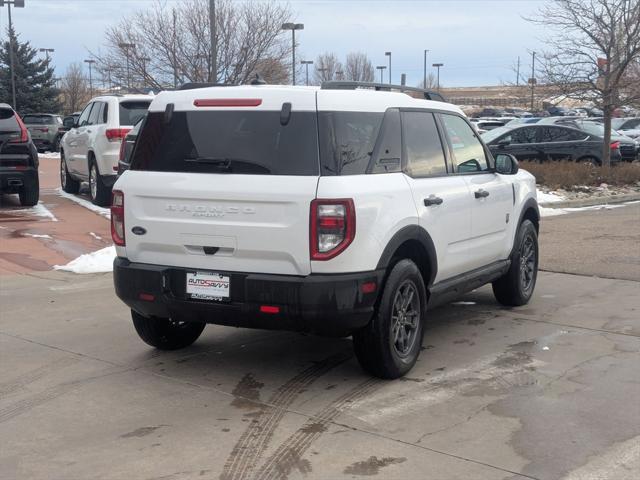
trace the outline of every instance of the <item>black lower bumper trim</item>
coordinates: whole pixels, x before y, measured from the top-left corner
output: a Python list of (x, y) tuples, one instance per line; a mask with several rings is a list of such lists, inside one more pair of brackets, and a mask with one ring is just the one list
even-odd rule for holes
[[(240, 327), (299, 331), (331, 336), (345, 336), (366, 325), (372, 317), (384, 277), (384, 270), (350, 274), (297, 276), (225, 272), (219, 272), (229, 276), (231, 284), (229, 301), (222, 302), (190, 299), (186, 293), (186, 273), (196, 271), (192, 269), (134, 263), (125, 258), (118, 257), (114, 261), (114, 282), (117, 295), (132, 309), (143, 315)], [(372, 293), (362, 293), (362, 284), (374, 281), (377, 287)], [(278, 313), (262, 313), (260, 306), (278, 307)], [(145, 298), (153, 300), (142, 300), (140, 294)]]

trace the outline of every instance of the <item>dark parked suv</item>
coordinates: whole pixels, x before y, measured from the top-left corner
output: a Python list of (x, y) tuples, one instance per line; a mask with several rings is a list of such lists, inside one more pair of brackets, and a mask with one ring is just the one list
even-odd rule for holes
[[(567, 126), (551, 124), (547, 125), (534, 124), (530, 125), (520, 125), (513, 127), (506, 126), (489, 131), (481, 136), (494, 155), (501, 153), (508, 153), (513, 155), (520, 161), (529, 161), (566, 160), (590, 162), (597, 165), (602, 163), (603, 138), (583, 130)], [(619, 141), (611, 141), (611, 163), (622, 161)]]
[(28, 131), (21, 118), (9, 105), (0, 103), (0, 193), (18, 193), (22, 206), (33, 206), (37, 204), (39, 199), (38, 153)]

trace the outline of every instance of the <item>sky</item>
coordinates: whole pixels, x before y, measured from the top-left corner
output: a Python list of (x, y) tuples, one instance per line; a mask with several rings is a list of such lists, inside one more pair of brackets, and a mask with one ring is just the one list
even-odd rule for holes
[[(547, 0), (289, 0), (296, 22), (304, 23), (304, 30), (296, 35), (299, 45), (296, 58), (313, 60), (320, 53), (331, 50), (343, 59), (349, 51), (361, 51), (367, 53), (375, 65), (389, 65), (384, 51), (391, 51), (393, 83), (400, 83), (400, 73), (407, 73), (407, 85), (416, 85), (423, 79), (424, 50), (428, 49), (427, 72), (435, 71), (432, 63), (445, 63), (440, 72), (443, 86), (483, 86), (515, 81), (514, 67), (520, 55), (522, 70), (530, 69), (531, 51), (544, 49), (543, 40), (548, 34), (542, 26), (528, 22), (523, 18), (534, 14)], [(56, 74), (61, 77), (69, 64), (89, 58), (89, 51), (96, 51), (103, 45), (105, 28), (117, 23), (122, 17), (153, 6), (153, 0), (25, 0), (25, 9), (12, 9), (13, 23), (22, 40), (28, 40), (36, 48), (54, 48), (53, 62), (56, 66)], [(6, 36), (7, 10), (0, 7), (0, 36)], [(388, 81), (388, 69), (383, 80)], [(182, 0), (164, 0), (170, 3)]]

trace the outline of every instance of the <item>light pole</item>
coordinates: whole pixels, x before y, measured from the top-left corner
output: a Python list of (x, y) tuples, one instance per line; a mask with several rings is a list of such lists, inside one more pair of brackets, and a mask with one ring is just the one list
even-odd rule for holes
[(292, 85), (296, 85), (296, 77), (295, 46), (295, 30), (304, 30), (304, 24), (300, 23), (284, 23), (281, 28), (283, 30), (291, 30), (292, 34)]
[(16, 99), (15, 71), (14, 62), (14, 50), (13, 39), (14, 33), (12, 28), (11, 5), (17, 8), (24, 8), (25, 4), (24, 0), (0, 0), (0, 8), (6, 4), (8, 8), (8, 19), (10, 35), (9, 42), (10, 71), (12, 90), (13, 109), (18, 110)]
[(427, 87), (426, 83), (427, 79), (427, 53), (431, 50), (425, 49), (424, 52), (424, 61), (423, 80), (423, 88), (426, 89)]
[(432, 66), (437, 68), (437, 91), (439, 91), (440, 87), (440, 68), (444, 66), (444, 64), (442, 63), (434, 63)]
[(315, 62), (308, 60), (303, 60), (302, 59), (301, 64), (305, 65), (306, 71), (306, 84), (308, 87), (309, 83), (309, 65), (311, 65)]
[(384, 55), (389, 57), (389, 84), (393, 83), (392, 82), (392, 77), (391, 62), (392, 54), (390, 51), (386, 51)]
[(50, 53), (56, 52), (55, 51), (55, 49), (51, 48), (40, 48), (39, 51), (45, 53), (47, 61), (48, 63), (50, 60)]
[(532, 53), (532, 70), (531, 77), (529, 81), (531, 85), (531, 109), (533, 112), (534, 108), (534, 96), (536, 80), (535, 77), (535, 59), (536, 53), (534, 50)]
[(380, 74), (381, 82), (380, 82), (381, 84), (384, 83), (383, 78), (383, 71), (388, 67), (384, 66), (376, 66), (376, 69), (380, 70)]
[(211, 71), (209, 77), (209, 82), (217, 83), (217, 49), (216, 32), (217, 30), (216, 19), (215, 0), (210, 0), (209, 3), (210, 36), (211, 52)]
[(90, 91), (90, 96), (93, 97), (92, 75), (92, 65), (96, 63), (96, 61), (92, 59), (86, 59), (83, 61), (89, 65), (89, 71)]
[(135, 48), (135, 44), (131, 43), (127, 43), (123, 42), (118, 44), (119, 48), (123, 49), (125, 52), (126, 58), (127, 80), (127, 88), (129, 91), (131, 87), (130, 83), (130, 71), (129, 60), (130, 50), (131, 48)]
[(142, 63), (143, 77), (143, 90), (146, 88), (147, 84), (147, 78), (146, 67), (147, 63), (151, 60), (148, 56), (143, 56), (139, 58)]

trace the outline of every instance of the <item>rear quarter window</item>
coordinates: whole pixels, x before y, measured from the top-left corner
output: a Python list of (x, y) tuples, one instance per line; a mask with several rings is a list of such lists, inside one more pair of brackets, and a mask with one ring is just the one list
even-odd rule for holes
[(124, 126), (133, 126), (147, 113), (151, 100), (147, 101), (124, 101), (119, 103), (119, 125)]
[(21, 130), (14, 114), (13, 110), (4, 108), (0, 108), (0, 133), (7, 132), (13, 132)]

